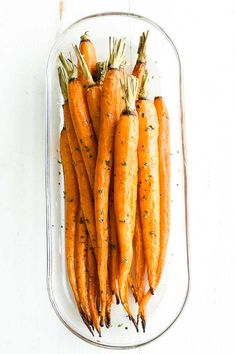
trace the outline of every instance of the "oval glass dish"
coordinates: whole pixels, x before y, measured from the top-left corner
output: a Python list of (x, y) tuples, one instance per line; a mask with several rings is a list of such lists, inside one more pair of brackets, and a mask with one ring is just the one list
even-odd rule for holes
[[(72, 25), (60, 35), (50, 53), (47, 70), (47, 126), (46, 167), (47, 225), (47, 282), (49, 297), (56, 314), (67, 328), (77, 336), (90, 343), (107, 348), (122, 349), (134, 348), (150, 342), (157, 338), (170, 328), (180, 314), (184, 306), (188, 295), (189, 283), (188, 243), (187, 232), (187, 183), (185, 157), (184, 126), (183, 118), (181, 65), (178, 53), (173, 43), (166, 33), (154, 22), (146, 18), (131, 13), (102, 13), (81, 19)], [(128, 68), (135, 63), (139, 37), (142, 32), (149, 30), (149, 35), (147, 49), (147, 64), (150, 74), (150, 97), (163, 96), (169, 112), (171, 163), (171, 227), (165, 267), (161, 281), (155, 294), (148, 303), (146, 334), (140, 328), (139, 334), (127, 317), (121, 305), (112, 305), (112, 327), (108, 329), (103, 328), (101, 339), (96, 334), (93, 338), (80, 319), (69, 283), (67, 278), (65, 260), (63, 175), (60, 161), (59, 142), (59, 137), (63, 124), (62, 101), (57, 74), (58, 60), (58, 54), (62, 51), (68, 54), (72, 49), (71, 44), (79, 43), (80, 37), (85, 31), (89, 31), (96, 48), (99, 61), (104, 60), (108, 57), (108, 36), (126, 37), (126, 55)], [(132, 304), (134, 313), (137, 313), (137, 305)]]

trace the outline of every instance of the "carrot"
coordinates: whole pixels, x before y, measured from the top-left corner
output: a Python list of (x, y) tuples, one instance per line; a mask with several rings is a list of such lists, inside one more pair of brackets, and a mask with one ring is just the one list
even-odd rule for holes
[(96, 253), (96, 232), (94, 210), (93, 203), (92, 201), (93, 197), (90, 186), (87, 174), (85, 168), (81, 153), (80, 148), (71, 117), (68, 102), (64, 107), (64, 113), (65, 123), (69, 144), (72, 156), (73, 162), (77, 177), (80, 193), (81, 208), (82, 208), (85, 219), (86, 224), (89, 234), (92, 246)]
[[(97, 62), (96, 53), (94, 45), (91, 40), (88, 32), (85, 32), (81, 37), (79, 48), (84, 58), (89, 70), (94, 78), (95, 76), (96, 78), (97, 71), (96, 66)], [(83, 78), (83, 73), (81, 70), (81, 68), (79, 64), (78, 67), (78, 78), (80, 79), (81, 75)]]
[(90, 238), (88, 241), (88, 298), (90, 311), (92, 319), (92, 321), (100, 337), (101, 337), (101, 332), (99, 322), (99, 315), (97, 309), (96, 303), (97, 291), (97, 269), (95, 256), (91, 243)]
[(109, 213), (110, 235), (110, 260), (109, 264), (110, 266), (109, 270), (110, 274), (110, 285), (112, 294), (114, 294), (116, 298), (116, 303), (119, 304), (119, 290), (118, 285), (119, 263), (119, 247), (117, 235), (117, 231), (115, 215), (114, 202), (114, 177), (112, 176), (110, 188), (109, 199)]
[(91, 315), (90, 311), (88, 297), (87, 271), (87, 255), (88, 241), (87, 232), (83, 216), (82, 209), (80, 208), (77, 219), (76, 243), (75, 246), (75, 256), (76, 268), (75, 266), (77, 285), (79, 296), (81, 306), (87, 320), (91, 325), (92, 323)]
[(143, 238), (141, 225), (140, 214), (139, 206), (139, 202), (137, 202), (136, 219), (134, 237), (134, 291), (136, 300), (139, 304), (141, 301), (144, 295), (145, 287), (144, 281), (145, 267), (145, 259), (143, 249)]
[(97, 143), (89, 115), (86, 99), (84, 95), (83, 86), (81, 82), (76, 79), (77, 71), (73, 63), (65, 59), (61, 52), (59, 58), (67, 73), (69, 79), (68, 88), (68, 99), (70, 111), (74, 127), (79, 144), (85, 166), (89, 180), (92, 191), (94, 187), (94, 178), (96, 162), (97, 154)]
[[(66, 224), (65, 228), (66, 258), (67, 272), (69, 281), (74, 294), (75, 299), (77, 304), (79, 304), (79, 299), (76, 282), (75, 273), (74, 255), (75, 245), (76, 221), (79, 205), (79, 192), (77, 182), (76, 175), (73, 164), (67, 136), (65, 128), (63, 128), (60, 137), (60, 152), (64, 175), (65, 201), (65, 216)], [(69, 105), (67, 101), (63, 107), (65, 111), (65, 105)]]
[(140, 40), (138, 50), (137, 52), (138, 54), (137, 60), (133, 70), (132, 75), (133, 75), (138, 78), (138, 91), (137, 95), (139, 94), (141, 87), (143, 77), (145, 73), (146, 67), (146, 48), (149, 31), (148, 31), (145, 33), (144, 31), (140, 37)]
[(142, 84), (138, 100), (136, 103), (139, 121), (139, 132), (138, 155), (138, 165), (139, 169), (138, 176), (138, 194), (139, 198), (141, 222), (143, 233), (143, 239), (145, 258), (147, 266), (148, 280), (151, 293), (154, 294), (154, 290), (156, 285), (156, 272), (158, 263), (160, 247), (160, 208), (159, 185), (159, 176), (158, 171), (159, 165), (157, 140), (158, 138), (158, 122), (157, 115), (153, 101), (147, 99), (147, 93), (148, 75), (146, 71)]
[(101, 326), (104, 325), (106, 308), (108, 268), (108, 228), (108, 200), (112, 166), (113, 160), (113, 141), (115, 130), (115, 124), (121, 109), (117, 103), (117, 92), (120, 86), (120, 83), (118, 79), (119, 68), (123, 59), (124, 45), (124, 40), (120, 39), (115, 41), (109, 62), (109, 68), (104, 79), (101, 100), (100, 125), (100, 129), (98, 151), (97, 161), (95, 175), (95, 185), (94, 189), (95, 207), (95, 213), (97, 236), (97, 256), (98, 272), (101, 300), (101, 317), (100, 322)]
[[(158, 266), (157, 271), (156, 288), (160, 281), (164, 266), (165, 262), (166, 251), (168, 242), (170, 226), (170, 152), (169, 129), (169, 119), (167, 110), (164, 101), (162, 97), (156, 97), (154, 101), (158, 117), (159, 123), (158, 151), (159, 157), (159, 168), (160, 190), (160, 253)], [(145, 332), (146, 320), (146, 306), (151, 296), (151, 294), (149, 290), (141, 302), (139, 309), (139, 315), (142, 320), (143, 329)]]
[(100, 71), (100, 81), (96, 83), (95, 83), (83, 56), (77, 46), (75, 46), (74, 49), (78, 60), (78, 64), (83, 74), (84, 80), (85, 86), (86, 84), (85, 93), (88, 105), (89, 112), (92, 122), (94, 131), (98, 140), (99, 137), (100, 117), (100, 104), (102, 88), (102, 81), (101, 74), (103, 78), (106, 69), (103, 66), (102, 73)]
[(119, 276), (119, 292), (121, 302), (137, 330), (136, 323), (129, 307), (127, 293), (128, 282), (129, 274), (131, 269), (133, 253), (133, 247), (132, 245), (134, 232), (137, 196), (137, 173), (138, 163), (137, 154), (138, 138), (139, 134), (138, 129), (138, 120), (137, 113), (135, 109), (135, 101), (137, 93), (138, 83), (136, 77), (129, 77), (127, 80), (127, 88), (125, 93), (126, 109), (122, 112), (120, 120), (117, 124), (115, 136), (114, 161), (114, 202), (120, 253)]
[(107, 287), (107, 291), (106, 308), (106, 315), (105, 324), (108, 329), (111, 325), (111, 306), (113, 301), (111, 289), (110, 284), (110, 274), (108, 273)]
[[(65, 211), (66, 226), (65, 230), (66, 244), (66, 256), (67, 272), (68, 276), (76, 301), (81, 317), (83, 321), (91, 333), (93, 333), (83, 311), (80, 303), (76, 280), (75, 267), (75, 246), (76, 224), (76, 220), (79, 208), (79, 191), (77, 182), (77, 178), (73, 162), (69, 144), (67, 131), (64, 128), (61, 133), (60, 140), (60, 148), (62, 163), (64, 174), (65, 202)], [(64, 100), (63, 110), (64, 112), (64, 120), (66, 121), (69, 114), (69, 110), (67, 94), (67, 78), (64, 69), (59, 66), (58, 71), (60, 84), (62, 93)]]

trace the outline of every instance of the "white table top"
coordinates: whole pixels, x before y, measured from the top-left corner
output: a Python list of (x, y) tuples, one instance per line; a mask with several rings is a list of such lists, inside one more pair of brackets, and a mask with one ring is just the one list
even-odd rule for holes
[[(184, 0), (175, 1), (167, 0), (160, 2), (149, 1), (130, 1), (130, 10), (150, 17), (162, 25), (174, 40), (179, 50), (184, 67), (187, 146), (189, 181), (191, 273), (192, 282), (189, 300), (183, 313), (171, 330), (157, 341), (136, 351), (143, 354), (156, 351), (162, 354), (178, 353), (185, 354), (214, 353), (235, 354), (236, 298), (235, 271), (236, 267), (235, 246), (236, 219), (235, 215), (236, 185), (235, 153), (236, 141), (235, 89), (236, 75), (236, 21), (235, 17), (236, 3), (229, 1), (200, 0), (195, 2)], [(1, 52), (0, 115), (1, 119), (0, 138), (0, 193), (2, 201), (0, 207), (1, 222), (0, 273), (1, 284), (0, 299), (0, 354), (37, 354), (48, 353), (53, 354), (102, 353), (106, 351), (84, 343), (69, 332), (58, 320), (49, 302), (46, 287), (46, 247), (45, 224), (44, 157), (45, 133), (45, 69), (47, 57), (59, 27), (58, 0), (20, 0), (1, 1), (0, 10), (0, 44)], [(81, 9), (81, 15), (100, 11), (98, 2), (88, 9), (88, 2), (77, 2)], [(129, 10), (125, 0), (108, 6), (107, 10)]]

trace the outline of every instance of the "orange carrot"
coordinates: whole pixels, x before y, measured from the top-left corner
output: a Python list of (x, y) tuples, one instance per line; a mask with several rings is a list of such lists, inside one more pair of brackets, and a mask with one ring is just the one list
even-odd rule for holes
[(139, 47), (138, 48), (138, 52), (137, 50), (138, 55), (136, 63), (134, 67), (132, 75), (133, 75), (138, 78), (138, 88), (137, 97), (140, 91), (143, 77), (145, 73), (146, 67), (146, 48), (148, 35), (149, 31), (148, 31), (145, 33), (144, 31), (140, 37)]
[[(164, 101), (162, 97), (156, 97), (154, 101), (158, 117), (159, 123), (158, 151), (159, 157), (159, 168), (160, 190), (160, 253), (158, 267), (157, 269), (156, 286), (157, 287), (160, 281), (164, 266), (165, 262), (166, 251), (168, 242), (170, 225), (170, 151), (169, 128), (169, 118), (167, 110)], [(150, 290), (145, 296), (142, 301), (139, 308), (139, 315), (142, 320), (143, 329), (145, 332), (146, 318), (146, 306), (151, 296)]]
[(77, 286), (78, 290), (80, 303), (83, 311), (88, 322), (92, 325), (92, 320), (89, 306), (88, 295), (87, 272), (87, 255), (88, 241), (87, 232), (83, 216), (82, 209), (80, 208), (77, 219), (76, 243), (75, 246), (75, 259), (76, 265), (75, 269), (76, 273)]
[[(90, 38), (90, 36), (88, 32), (85, 32), (84, 35), (81, 36), (80, 46), (79, 47), (80, 51), (82, 54), (87, 65), (89, 70), (93, 76), (94, 77), (96, 77), (96, 71), (97, 73), (96, 67), (97, 61), (95, 48), (93, 43)], [(80, 78), (80, 74), (82, 77), (83, 75), (79, 64), (78, 69), (78, 78)]]
[(90, 238), (88, 241), (88, 298), (90, 311), (92, 319), (92, 321), (100, 337), (101, 337), (101, 332), (99, 322), (99, 316), (96, 304), (97, 290), (98, 283), (97, 282), (97, 269), (95, 256), (91, 243)]
[(138, 156), (138, 165), (139, 169), (138, 176), (138, 190), (140, 209), (140, 214), (143, 233), (143, 240), (146, 264), (147, 264), (148, 280), (151, 292), (153, 295), (156, 285), (157, 268), (160, 248), (160, 207), (159, 184), (159, 175), (158, 170), (159, 166), (157, 138), (158, 140), (158, 122), (157, 115), (153, 101), (147, 99), (147, 89), (148, 77), (146, 72), (144, 77), (138, 101), (136, 103), (139, 121), (139, 133)]
[(82, 73), (83, 73), (84, 83), (86, 87), (85, 89), (85, 93), (88, 105), (88, 107), (93, 126), (94, 131), (98, 140), (99, 136), (100, 116), (100, 106), (102, 87), (102, 82), (104, 78), (106, 70), (106, 66), (100, 64), (100, 68), (102, 68), (102, 71), (100, 71), (100, 80), (97, 82), (94, 81), (92, 76), (86, 63), (85, 60), (77, 46), (74, 46), (74, 50), (76, 54), (78, 60), (78, 64)]
[(140, 214), (139, 206), (139, 202), (137, 202), (136, 221), (135, 225), (134, 240), (134, 287), (135, 297), (137, 302), (140, 303), (144, 295), (145, 287), (144, 281), (145, 267), (145, 259), (143, 249), (143, 238), (141, 225)]
[(68, 99), (72, 120), (79, 144), (85, 166), (89, 180), (92, 191), (94, 187), (94, 178), (96, 162), (97, 154), (97, 143), (89, 115), (86, 99), (84, 95), (83, 86), (80, 81), (76, 79), (77, 74), (77, 70), (75, 70), (75, 66), (69, 61), (65, 59), (61, 53), (59, 56), (59, 58), (67, 73), (69, 79), (68, 88)]
[[(93, 334), (87, 319), (82, 309), (80, 302), (77, 286), (76, 280), (75, 265), (75, 249), (76, 227), (76, 221), (79, 208), (79, 192), (76, 173), (74, 167), (66, 130), (64, 128), (61, 133), (60, 140), (60, 148), (62, 163), (64, 174), (65, 202), (65, 214), (66, 226), (65, 230), (66, 246), (66, 256), (67, 272), (68, 276), (76, 301), (79, 311), (83, 321), (91, 333)], [(63, 110), (64, 112), (64, 120), (67, 121), (68, 114), (70, 115), (67, 97), (67, 79), (65, 73), (63, 69), (59, 67), (58, 70), (60, 84), (62, 93), (64, 100)]]
[(122, 113), (116, 128), (115, 138), (114, 159), (114, 202), (118, 236), (120, 253), (119, 276), (119, 292), (121, 302), (129, 316), (137, 328), (136, 323), (130, 309), (127, 296), (127, 291), (129, 274), (131, 269), (133, 253), (133, 238), (134, 232), (137, 197), (137, 175), (138, 161), (137, 154), (138, 138), (139, 134), (138, 129), (138, 120), (137, 113), (135, 109), (135, 99), (136, 99), (138, 83), (136, 77), (129, 77), (127, 81), (126, 102), (126, 108)]
[[(75, 244), (76, 222), (77, 215), (79, 206), (79, 192), (77, 182), (76, 175), (73, 164), (67, 136), (65, 128), (61, 131), (60, 140), (60, 152), (64, 175), (65, 201), (65, 215), (66, 225), (65, 227), (66, 261), (68, 278), (75, 297), (76, 303), (79, 304), (79, 299), (76, 282), (75, 271), (74, 256)], [(69, 105), (66, 101), (64, 105), (64, 111), (65, 109), (65, 105)]]
[(109, 266), (110, 264), (109, 271), (111, 292), (115, 295), (116, 299), (116, 303), (119, 304), (119, 290), (118, 286), (119, 264), (119, 247), (117, 235), (117, 231), (115, 215), (114, 202), (114, 177), (112, 176), (110, 188), (109, 201), (109, 213), (110, 235), (110, 259)]
[(115, 124), (120, 113), (119, 105), (117, 105), (117, 92), (120, 86), (120, 83), (118, 79), (119, 68), (123, 59), (124, 45), (124, 40), (123, 39), (115, 41), (113, 50), (111, 54), (109, 63), (110, 65), (105, 77), (103, 84), (103, 89), (101, 99), (100, 128), (98, 152), (95, 176), (95, 186), (94, 190), (95, 206), (95, 214), (97, 234), (97, 246), (98, 244), (97, 254), (98, 274), (99, 278), (101, 301), (101, 318), (100, 322), (101, 326), (104, 325), (105, 319), (107, 293), (108, 263), (108, 238), (109, 234), (108, 219), (108, 200), (112, 166), (113, 160), (113, 141), (115, 130)]

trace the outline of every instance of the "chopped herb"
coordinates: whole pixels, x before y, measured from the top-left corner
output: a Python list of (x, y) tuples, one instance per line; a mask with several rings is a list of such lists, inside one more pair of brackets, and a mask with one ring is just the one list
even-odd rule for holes
[(116, 326), (119, 327), (119, 328), (123, 326), (123, 323), (121, 323)]
[(90, 158), (94, 157), (90, 154), (89, 157)]
[(125, 220), (119, 220), (120, 223), (125, 223), (127, 221)]
[(79, 222), (81, 224), (83, 224), (83, 218), (81, 216)]
[(110, 167), (110, 160), (105, 160), (105, 164), (109, 167)]
[(145, 117), (145, 113), (142, 113), (142, 117), (144, 118)]
[(148, 166), (148, 162), (144, 162), (144, 166)]
[(90, 148), (89, 147), (85, 145), (85, 149), (88, 153), (90, 150)]
[(81, 138), (80, 141), (81, 145), (83, 142), (83, 140)]
[(121, 165), (123, 166), (127, 166), (127, 162), (122, 162)]
[(101, 196), (103, 193), (103, 189), (99, 189), (98, 192)]
[(98, 221), (102, 223), (104, 220), (103, 218), (99, 218)]
[(59, 170), (58, 174), (61, 175), (61, 172)]
[(144, 131), (152, 130), (156, 129), (151, 125), (150, 124), (147, 128), (146, 127)]
[(85, 221), (88, 225), (90, 223), (89, 219), (85, 219)]
[(62, 164), (62, 162), (58, 160), (57, 159), (57, 163)]
[(61, 228), (63, 228), (63, 225), (61, 225)]

